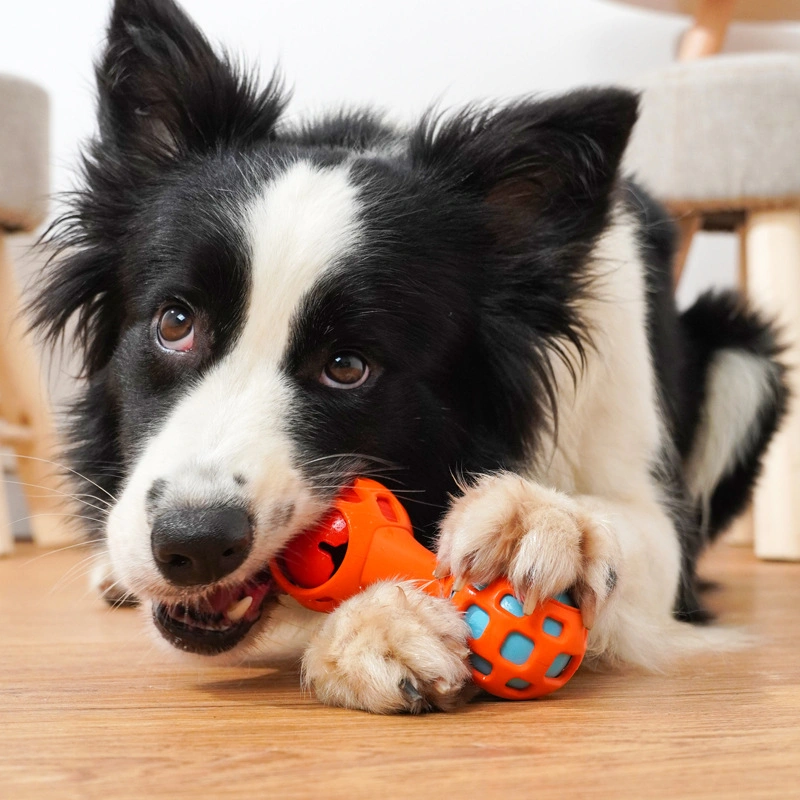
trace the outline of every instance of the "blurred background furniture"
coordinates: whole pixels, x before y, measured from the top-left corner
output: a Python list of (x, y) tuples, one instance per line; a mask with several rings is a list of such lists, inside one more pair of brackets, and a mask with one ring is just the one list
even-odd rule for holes
[[(800, 53), (754, 53), (743, 55), (713, 55), (721, 49), (728, 24), (732, 19), (773, 20), (800, 18), (800, 1), (778, 0), (620, 0), (636, 5), (695, 14), (694, 24), (680, 41), (678, 62), (637, 82), (643, 91), (642, 112), (626, 157), (626, 167), (675, 214), (681, 237), (675, 277), (678, 282), (694, 235), (699, 229), (737, 233), (740, 240), (740, 286), (757, 306), (778, 317), (788, 349), (784, 362), (800, 369), (800, 88)], [(761, 558), (800, 559), (800, 408), (793, 402), (788, 417), (770, 449), (755, 498), (750, 533), (745, 525), (736, 532), (740, 539), (754, 538), (756, 552)], [(790, 377), (795, 398), (800, 394), (796, 371)]]
[(691, 25), (681, 39), (678, 50), (678, 60), (686, 61), (719, 53), (722, 49), (729, 25), (734, 21), (753, 22), (783, 22), (800, 19), (800, 0), (615, 0), (618, 2), (662, 12), (683, 14), (692, 17)]
[[(43, 220), (47, 210), (49, 105), (46, 93), (36, 85), (18, 78), (0, 75), (0, 464), (10, 454), (16, 475), (24, 487), (32, 535), (38, 544), (50, 545), (64, 541), (63, 510), (55, 467), (50, 460), (54, 452), (55, 437), (51, 415), (41, 380), (38, 359), (25, 331), (26, 323), (21, 317), (22, 305), (14, 269), (8, 254), (7, 234), (19, 231), (33, 231)], [(13, 542), (5, 485), (0, 485), (0, 554), (10, 552)]]

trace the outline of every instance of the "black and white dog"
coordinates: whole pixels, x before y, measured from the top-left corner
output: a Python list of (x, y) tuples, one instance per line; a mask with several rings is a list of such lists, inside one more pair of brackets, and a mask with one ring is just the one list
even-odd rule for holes
[(99, 133), (86, 152), (84, 184), (52, 236), (59, 249), (34, 307), (37, 325), (56, 338), (75, 317), (87, 381), (71, 417), (71, 464), (85, 479), (77, 490), (101, 507), (113, 495), (106, 518), (87, 522), (108, 553), (97, 582), (110, 599), (132, 592), (171, 645), (202, 656), (268, 656), (281, 631), (302, 631), (304, 677), (324, 702), (382, 712), (451, 707), (467, 694), (466, 626), (447, 601), (430, 598), (410, 583), (379, 583), (326, 616), (300, 611), (278, 597), (265, 565), (290, 539), (326, 514), (337, 492), (359, 474), (383, 480), (405, 500), (420, 539), (437, 548), (440, 572), (479, 582), (506, 573), (526, 606), (571, 587), (589, 629), (591, 658), (653, 667), (715, 641), (698, 598), (694, 566), (701, 550), (744, 506), (788, 396), (774, 331), (733, 294), (708, 295), (678, 316), (671, 291), (672, 226), (662, 210), (618, 170), (637, 111), (637, 97), (623, 90), (598, 89), (427, 118), (398, 131), (370, 112), (340, 112), (300, 126), (281, 121), (287, 98), (275, 81), (262, 90), (213, 49), (172, 0), (117, 0), (99, 68)]

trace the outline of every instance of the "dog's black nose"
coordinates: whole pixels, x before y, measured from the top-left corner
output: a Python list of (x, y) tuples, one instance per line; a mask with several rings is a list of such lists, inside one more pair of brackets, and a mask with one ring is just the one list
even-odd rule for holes
[(175, 509), (160, 514), (155, 520), (152, 528), (151, 541), (152, 552), (159, 569), (166, 579), (177, 586), (191, 586), (211, 583), (220, 579), (232, 572), (243, 563), (250, 550), (252, 542), (252, 528), (248, 513), (243, 509), (232, 505), (218, 508), (192, 509)]

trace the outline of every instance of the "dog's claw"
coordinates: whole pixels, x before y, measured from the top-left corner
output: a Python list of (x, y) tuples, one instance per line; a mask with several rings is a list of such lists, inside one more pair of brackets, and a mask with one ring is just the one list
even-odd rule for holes
[(410, 679), (404, 679), (399, 685), (400, 690), (410, 703), (415, 704), (424, 703), (424, 698)]
[(523, 605), (523, 613), (526, 615), (530, 615), (535, 609), (539, 601), (538, 594), (533, 591), (529, 591), (526, 596)]
[(124, 608), (135, 608), (139, 606), (140, 602), (137, 597), (129, 593), (120, 596), (114, 595), (104, 595), (103, 598), (106, 603), (113, 609)]

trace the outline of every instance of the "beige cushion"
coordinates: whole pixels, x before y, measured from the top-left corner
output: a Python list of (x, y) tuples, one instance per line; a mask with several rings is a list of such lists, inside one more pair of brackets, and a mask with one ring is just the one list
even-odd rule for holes
[(638, 82), (637, 88), (643, 89), (642, 111), (624, 163), (657, 197), (677, 205), (687, 202), (732, 208), (743, 200), (760, 199), (765, 202), (800, 195), (800, 55), (778, 53), (722, 56), (675, 64)]
[(48, 177), (49, 157), (49, 103), (46, 91), (29, 81), (0, 74), (0, 228), (30, 230), (40, 223), (46, 214), (49, 186)]

